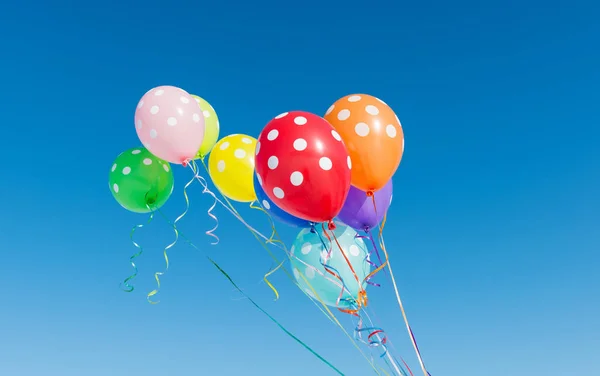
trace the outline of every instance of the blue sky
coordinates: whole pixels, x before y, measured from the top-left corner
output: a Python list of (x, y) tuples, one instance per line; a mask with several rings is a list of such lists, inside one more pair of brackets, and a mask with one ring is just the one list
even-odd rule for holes
[[(427, 366), (433, 376), (530, 375), (588, 373), (600, 365), (596, 351), (600, 346), (599, 216), (600, 202), (599, 104), (600, 70), (598, 7), (592, 1), (414, 2), (410, 3), (341, 1), (288, 3), (272, 1), (235, 2), (149, 1), (91, 3), (24, 1), (3, 5), (0, 14), (2, 87), (0, 91), (3, 212), (0, 235), (3, 246), (2, 299), (0, 314), (0, 374), (13, 376), (180, 375), (327, 375), (332, 373), (241, 297), (201, 254), (181, 243), (170, 252), (172, 264), (161, 291), (161, 304), (150, 306), (144, 295), (154, 287), (152, 273), (162, 268), (161, 250), (173, 237), (168, 225), (158, 219), (136, 238), (148, 251), (139, 261), (140, 273), (134, 294), (121, 293), (117, 284), (131, 272), (127, 259), (134, 250), (127, 238), (131, 227), (147, 218), (124, 211), (113, 200), (107, 187), (108, 171), (117, 154), (138, 144), (133, 123), (134, 106), (146, 90), (164, 84), (179, 86), (210, 101), (221, 118), (222, 134), (243, 133), (256, 136), (273, 115), (296, 108), (322, 114), (338, 97), (363, 91), (382, 98), (396, 110), (405, 128), (406, 152), (394, 180), (395, 193), (385, 237), (404, 301)], [(219, 263), (256, 300), (294, 333), (350, 376), (369, 375), (369, 367), (349, 341), (281, 273), (272, 279), (283, 297), (273, 303), (270, 289), (259, 282), (273, 261), (244, 228), (223, 210), (219, 210), (221, 244), (213, 248), (204, 233), (212, 224), (205, 212), (211, 202), (196, 185), (190, 192), (193, 206), (181, 225), (182, 231)], [(389, 283), (370, 291), (373, 309), (398, 351), (417, 373), (418, 368)], [(176, 168), (177, 187), (165, 210), (173, 219), (184, 209), (181, 188), (191, 174)], [(242, 209), (247, 220), (267, 231), (261, 216)], [(284, 239), (291, 244), (295, 230), (282, 227)], [(349, 331), (353, 328), (348, 318), (340, 316)]]

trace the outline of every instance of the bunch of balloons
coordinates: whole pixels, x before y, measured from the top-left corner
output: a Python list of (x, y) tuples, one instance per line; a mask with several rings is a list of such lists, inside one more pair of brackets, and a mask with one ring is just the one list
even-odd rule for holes
[[(321, 116), (306, 111), (291, 111), (275, 116), (263, 129), (257, 138), (244, 134), (232, 134), (219, 139), (219, 122), (216, 112), (206, 100), (173, 86), (160, 86), (148, 91), (138, 103), (134, 121), (137, 134), (143, 146), (128, 150), (119, 155), (111, 168), (109, 184), (113, 197), (125, 208), (136, 213), (146, 213), (160, 208), (169, 198), (173, 189), (173, 174), (169, 164), (186, 165), (195, 159), (204, 159), (208, 154), (208, 172), (213, 183), (225, 197), (238, 202), (259, 202), (263, 209), (274, 218), (289, 225), (301, 228), (292, 248), (292, 264), (298, 284), (307, 291), (306, 278), (319, 280), (315, 288), (327, 304), (339, 307), (346, 300), (357, 299), (372, 266), (366, 246), (359, 233), (368, 233), (380, 223), (392, 201), (392, 177), (400, 164), (404, 147), (403, 131), (397, 116), (387, 104), (375, 97), (364, 94), (349, 95), (338, 100)], [(330, 230), (339, 246), (335, 249), (326, 246)], [(345, 225), (336, 228), (333, 219)]]

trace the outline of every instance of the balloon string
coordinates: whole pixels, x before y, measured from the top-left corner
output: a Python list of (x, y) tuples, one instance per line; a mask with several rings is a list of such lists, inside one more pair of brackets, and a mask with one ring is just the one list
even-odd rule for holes
[(379, 234), (380, 245), (385, 256), (388, 266), (390, 273), (389, 273), (391, 278), (397, 300), (399, 306), (408, 332), (414, 349), (418, 358), (421, 368), (423, 372), (424, 376), (430, 376), (426, 369), (421, 355), (415, 338), (409, 323), (395, 280), (388, 254), (385, 245), (383, 237), (383, 229), (384, 229), (387, 217), (387, 213), (384, 217), (380, 227)]
[[(250, 208), (252, 209), (261, 211), (262, 213), (266, 215), (270, 223), (272, 232), (270, 237), (266, 242), (266, 244), (277, 242), (283, 244), (280, 240), (275, 240), (274, 238), (276, 234), (274, 223), (270, 215), (261, 207), (255, 205), (255, 202), (250, 202)], [(268, 279), (269, 276), (273, 274), (283, 266), (285, 262), (285, 258), (276, 268), (271, 270), (264, 275), (263, 279), (266, 284), (271, 288), (275, 295), (275, 301), (277, 301), (280, 296), (278, 291)], [(260, 242), (260, 239), (256, 239)]]
[[(232, 284), (234, 288), (246, 298), (253, 305), (274, 323), (285, 333), (311, 353), (328, 366), (338, 374), (343, 376), (344, 375), (341, 371), (292, 333), (281, 324), (263, 308), (259, 305), (235, 283), (228, 273), (213, 260), (208, 255), (204, 255), (213, 266)], [(180, 237), (193, 248), (199, 251), (202, 250), (189, 240), (184, 234), (179, 232), (176, 227), (174, 221), (172, 224), (170, 221), (160, 210), (159, 212), (163, 217), (173, 228), (175, 232), (179, 234)]]
[[(210, 194), (216, 201), (219, 204), (224, 208), (246, 227), (249, 230), (257, 236), (261, 238), (266, 241), (270, 240), (266, 236), (261, 233), (246, 222), (230, 203), (226, 197), (222, 195), (223, 199), (230, 205), (227, 205), (222, 201), (212, 192), (208, 189), (208, 185), (206, 179), (200, 175), (194, 176), (204, 189), (203, 193)], [(275, 246), (283, 250), (285, 249), (280, 245), (275, 243), (271, 243)], [(208, 171), (206, 165), (202, 160), (204, 168)]]
[[(371, 254), (372, 256), (372, 252), (367, 249), (365, 250), (367, 254), (364, 260), (365, 261), (375, 269), (379, 268), (379, 265), (373, 263), (370, 259)], [(358, 248), (363, 248), (357, 239), (361, 239), (368, 238), (357, 233), (354, 238), (356, 246), (360, 247)], [(370, 281), (372, 277), (367, 276), (364, 280), (367, 284), (377, 287), (381, 287), (381, 285)]]
[[(216, 240), (210, 244), (213, 245), (218, 245), (220, 238), (214, 233), (217, 229), (219, 225), (218, 217), (212, 212), (215, 208), (217, 203), (217, 199), (213, 193), (205, 186), (203, 189), (202, 194), (207, 194), (213, 198), (213, 202), (210, 207), (207, 211), (207, 215), (214, 220), (215, 226), (211, 229), (206, 231), (205, 234), (215, 239)], [(193, 159), (190, 164), (191, 169), (194, 173), (194, 179), (200, 178), (198, 166)], [(205, 160), (201, 159), (203, 165)]]
[[(201, 176), (197, 176), (196, 179), (202, 186), (204, 190), (210, 192), (216, 201), (228, 211), (252, 233), (256, 239), (262, 238), (265, 242), (258, 241), (263, 247), (276, 262), (279, 262), (277, 258), (268, 248), (266, 244), (269, 242), (269, 238), (265, 236), (248, 224), (237, 211), (225, 196), (220, 193), (227, 205), (222, 201), (215, 197), (214, 193), (211, 192), (208, 189), (206, 180)], [(301, 274), (299, 274), (306, 283), (322, 307), (317, 306), (323, 314), (336, 324), (349, 339), (354, 346), (369, 363), (375, 372), (379, 375), (379, 373), (374, 365), (355, 342), (350, 334), (345, 330), (343, 326), (320, 297), (309, 281)], [(284, 243), (280, 240), (269, 243), (284, 251), (291, 260), (291, 255)], [(295, 283), (295, 279), (284, 266), (283, 269), (289, 279)], [(203, 167), (208, 174), (208, 169), (204, 161), (201, 160)], [(280, 237), (275, 228), (275, 233), (278, 238)], [(304, 294), (308, 296), (306, 291), (301, 290)]]
[[(384, 350), (380, 357), (382, 358), (387, 356), (387, 360), (391, 363), (398, 374), (405, 375), (404, 371), (390, 355), (386, 345), (387, 340), (387, 336), (385, 336), (383, 330), (374, 327), (362, 328), (363, 319), (361, 315), (364, 308), (360, 306), (356, 300), (352, 299), (349, 304), (354, 305), (354, 309), (347, 309), (338, 306), (342, 300), (348, 301), (350, 299), (342, 299), (344, 292), (350, 293), (340, 273), (334, 268), (326, 264), (331, 255), (332, 247), (329, 252), (325, 252), (326, 256), (326, 260), (321, 260), (321, 264), (325, 269), (328, 272), (339, 280), (342, 286), (341, 291), (336, 303), (338, 310), (344, 313), (357, 317), (359, 321), (355, 330), (355, 334), (359, 336), (357, 339), (371, 347), (381, 346)], [(328, 248), (323, 238), (313, 225), (312, 231), (317, 234), (325, 250), (329, 249)], [(369, 332), (368, 342), (363, 340), (361, 334), (365, 331)], [(324, 233), (331, 244), (331, 239), (325, 230), (324, 225), (322, 225)], [(380, 334), (384, 335), (383, 339), (379, 338)], [(344, 255), (343, 251), (340, 246), (340, 252)], [(349, 261), (346, 257), (346, 261), (349, 263)], [(358, 277), (355, 275), (358, 283)], [(349, 264), (350, 269), (353, 267)], [(335, 238), (335, 233), (332, 233)], [(375, 335), (376, 339), (373, 338)]]
[[(368, 304), (368, 299), (366, 291), (363, 287), (363, 282), (365, 282), (360, 280), (346, 254), (342, 248), (333, 230), (330, 230), (334, 240), (346, 262), (355, 279), (358, 284), (358, 300), (357, 298), (358, 310), (362, 307), (366, 307)], [(322, 224), (323, 230), (328, 238), (330, 239), (325, 229), (324, 224)]]
[[(130, 239), (133, 245), (137, 250), (134, 254), (130, 256), (129, 260), (134, 270), (133, 274), (127, 277), (121, 284), (121, 289), (126, 292), (130, 292), (134, 291), (134, 286), (128, 283), (138, 276), (138, 269), (134, 261), (137, 257), (141, 256), (143, 252), (143, 248), (134, 240), (134, 235), (138, 229), (141, 229), (151, 223), (154, 217), (154, 211), (152, 211), (145, 225), (143, 224), (134, 225), (130, 232)], [(148, 209), (150, 209), (147, 204)]]
[[(385, 268), (388, 263), (387, 256), (386, 259), (382, 264), (372, 271), (365, 277), (364, 281), (367, 281), (371, 279), (376, 274)], [(375, 241), (373, 237), (371, 232), (368, 232), (369, 237), (376, 252), (378, 255), (378, 249)]]
[(154, 275), (156, 282), (157, 287), (153, 290), (147, 294), (147, 298), (148, 302), (152, 304), (156, 304), (161, 301), (153, 301), (151, 298), (156, 295), (159, 291), (161, 286), (160, 277), (167, 271), (169, 267), (169, 263), (168, 250), (175, 246), (179, 238), (179, 232), (176, 226), (179, 221), (186, 215), (189, 209), (190, 205), (189, 196), (188, 198), (187, 190), (194, 180), (194, 177), (184, 186), (183, 193), (184, 197), (186, 206), (184, 212), (177, 217), (173, 223), (173, 229), (175, 234), (175, 238), (172, 243), (166, 246), (163, 251), (163, 255), (165, 262), (165, 268), (164, 272), (156, 272)]

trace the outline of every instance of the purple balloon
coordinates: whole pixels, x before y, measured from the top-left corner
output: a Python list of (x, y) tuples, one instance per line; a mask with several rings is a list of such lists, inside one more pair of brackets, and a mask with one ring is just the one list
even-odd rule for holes
[(391, 203), (393, 191), (393, 184), (391, 179), (384, 187), (374, 193), (375, 201), (377, 211), (376, 213), (372, 198), (367, 196), (366, 192), (362, 191), (355, 187), (351, 186), (348, 196), (337, 218), (347, 225), (358, 231), (366, 231), (374, 228), (381, 222)]

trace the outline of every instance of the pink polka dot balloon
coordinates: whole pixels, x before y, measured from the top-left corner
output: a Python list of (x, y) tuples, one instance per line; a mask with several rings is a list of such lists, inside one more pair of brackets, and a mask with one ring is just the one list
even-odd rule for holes
[(177, 164), (184, 164), (195, 157), (202, 144), (205, 126), (204, 119), (202, 112), (196, 101), (185, 90), (172, 86), (162, 86), (149, 90), (139, 101), (135, 114), (135, 125), (137, 134), (143, 145), (154, 155), (169, 162)]

